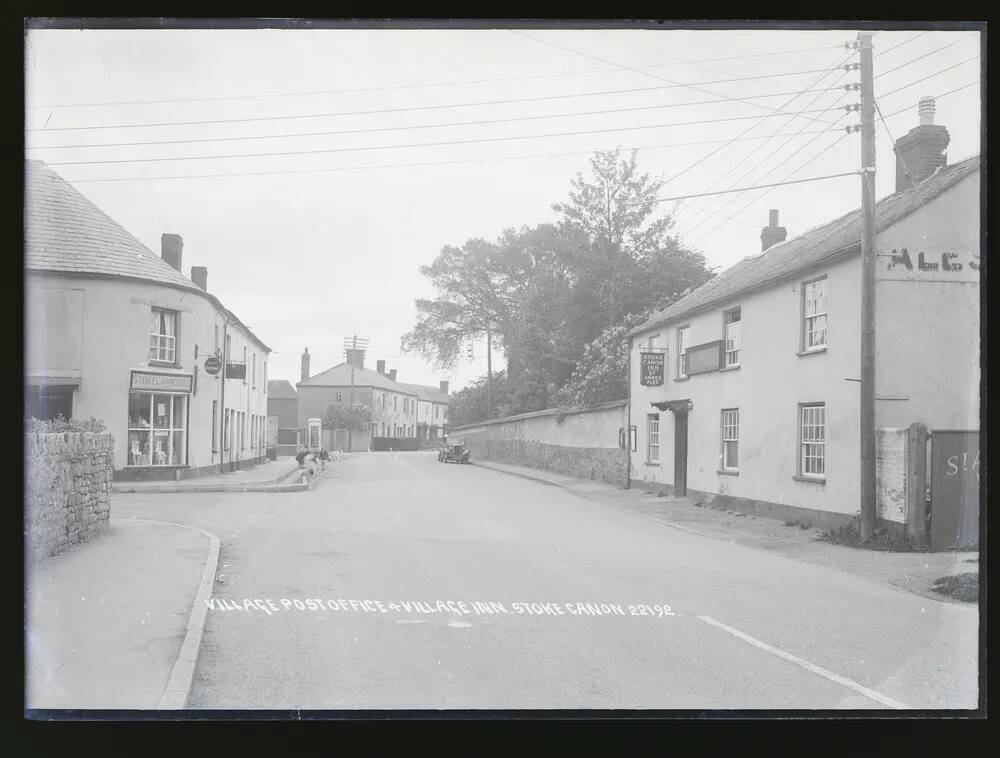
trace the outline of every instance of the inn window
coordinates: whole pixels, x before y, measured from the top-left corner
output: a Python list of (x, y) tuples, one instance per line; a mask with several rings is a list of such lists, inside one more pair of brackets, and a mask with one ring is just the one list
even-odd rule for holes
[(255, 389), (257, 384), (257, 354), (253, 352), (252, 359), (252, 389)]
[(722, 470), (733, 471), (738, 469), (739, 423), (739, 409), (723, 409), (722, 414)]
[(687, 378), (687, 358), (686, 351), (690, 343), (690, 326), (685, 326), (677, 330), (678, 356), (678, 368), (677, 370), (678, 378)]
[(800, 439), (799, 472), (801, 476), (821, 479), (825, 477), (825, 404), (821, 403), (800, 404), (799, 413)]
[(247, 384), (247, 349), (244, 345), (243, 350), (243, 360), (242, 358), (243, 366), (243, 384)]
[(827, 281), (825, 277), (812, 282), (808, 282), (803, 285), (803, 350), (807, 351), (820, 349), (827, 346)]
[(212, 400), (212, 453), (216, 452), (218, 448), (218, 433), (217, 429), (218, 415), (218, 401)]
[(647, 418), (648, 436), (648, 463), (659, 463), (659, 414), (649, 414)]
[(724, 312), (725, 365), (727, 367), (740, 365), (741, 336), (741, 309), (737, 308)]
[(148, 360), (164, 363), (175, 364), (176, 358), (177, 315), (175, 311), (157, 308), (151, 308), (151, 315), (149, 355)]
[(647, 345), (648, 348), (658, 349), (661, 345), (659, 344), (661, 335), (658, 333), (648, 336)]
[(128, 466), (174, 466), (186, 464), (186, 442), (187, 396), (156, 393), (130, 392), (128, 403), (128, 441), (127, 454)]

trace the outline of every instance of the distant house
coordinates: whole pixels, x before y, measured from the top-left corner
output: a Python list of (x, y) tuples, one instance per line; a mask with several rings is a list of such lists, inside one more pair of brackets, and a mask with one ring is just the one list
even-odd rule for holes
[(323, 444), (329, 448), (350, 451), (364, 451), (373, 448), (375, 439), (412, 440), (416, 443), (418, 394), (395, 382), (396, 369), (385, 374), (385, 361), (377, 361), (378, 370), (374, 371), (364, 367), (365, 350), (348, 350), (348, 360), (313, 376), (309, 375), (310, 358), (307, 348), (302, 357), (302, 377), (297, 386), (298, 396), (298, 429), (304, 441), (308, 435), (308, 422), (310, 418), (325, 418), (327, 407), (333, 404), (348, 406), (359, 403), (371, 408), (372, 420), (366, 430), (331, 429), (323, 431)]
[[(747, 257), (660, 312), (630, 333), (630, 423), (635, 431), (631, 480), (667, 485), (677, 494), (711, 495), (737, 509), (833, 528), (848, 523), (860, 509), (860, 493), (861, 211), (856, 210), (786, 241), (775, 210), (761, 235), (763, 251)], [(876, 428), (904, 428), (918, 422), (932, 429), (977, 429), (979, 421), (980, 353), (980, 160), (978, 155), (947, 166), (947, 129), (933, 124), (933, 102), (921, 102), (921, 124), (897, 142), (897, 191), (876, 203)]]
[(296, 454), (300, 443), (298, 428), (298, 396), (296, 390), (288, 380), (270, 380), (267, 387), (268, 397), (267, 408), (269, 417), (275, 417), (275, 423), (277, 455), (284, 456)]
[(439, 439), (444, 435), (447, 421), (449, 381), (441, 381), (439, 387), (408, 383), (400, 383), (401, 386), (416, 393), (418, 398), (417, 422), (418, 436), (421, 440), (426, 441)]

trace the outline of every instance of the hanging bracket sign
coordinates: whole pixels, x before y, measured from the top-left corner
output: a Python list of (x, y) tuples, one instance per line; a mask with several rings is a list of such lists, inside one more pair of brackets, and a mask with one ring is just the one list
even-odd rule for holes
[(662, 386), (664, 382), (664, 377), (665, 355), (663, 352), (641, 352), (641, 367), (640, 384), (644, 386)]
[(204, 369), (207, 374), (214, 376), (218, 374), (221, 370), (222, 366), (221, 360), (215, 355), (211, 355), (206, 358), (204, 365)]

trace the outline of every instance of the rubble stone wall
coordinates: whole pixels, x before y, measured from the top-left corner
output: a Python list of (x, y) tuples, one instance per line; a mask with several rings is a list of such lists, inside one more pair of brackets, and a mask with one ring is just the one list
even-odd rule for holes
[(105, 532), (108, 528), (110, 513), (110, 496), (114, 467), (113, 436), (107, 433), (61, 433), (41, 434), (25, 434), (24, 459), (26, 552), (32, 562), (57, 553), (73, 545)]
[(592, 408), (563, 411), (547, 410), (453, 428), (449, 434), (449, 439), (465, 441), (470, 450), (472, 460), (486, 460), (501, 463), (546, 469), (569, 475), (601, 481), (624, 487), (626, 483), (627, 453), (618, 443), (625, 424), (626, 404), (622, 401)]

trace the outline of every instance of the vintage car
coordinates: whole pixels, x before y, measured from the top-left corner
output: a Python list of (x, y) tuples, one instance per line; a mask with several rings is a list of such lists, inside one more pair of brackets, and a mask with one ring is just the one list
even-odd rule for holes
[(447, 462), (451, 461), (465, 464), (469, 464), (470, 452), (463, 441), (450, 441), (442, 445), (439, 451), (438, 458), (439, 462)]

